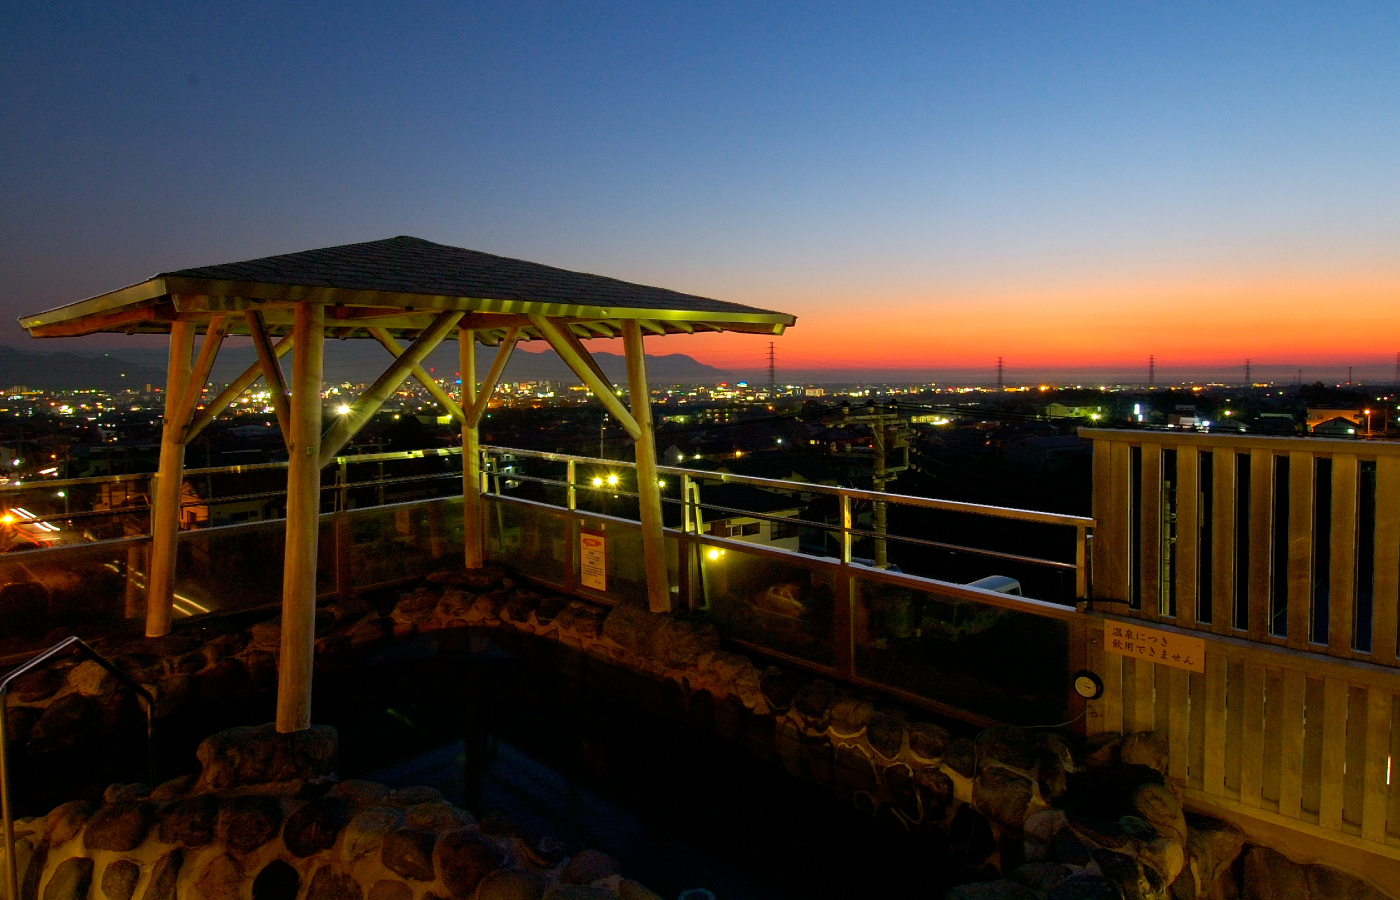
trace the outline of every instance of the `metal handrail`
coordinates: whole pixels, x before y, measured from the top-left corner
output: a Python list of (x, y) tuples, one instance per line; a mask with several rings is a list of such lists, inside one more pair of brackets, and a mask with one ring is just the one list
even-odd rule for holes
[(3, 819), (3, 828), (6, 856), (6, 880), (11, 900), (20, 900), (9, 780), (8, 749), (8, 722), (4, 712), (6, 708), (5, 700), (12, 682), (24, 675), (37, 670), (72, 648), (95, 662), (131, 689), (142, 699), (147, 721), (147, 758), (149, 783), (155, 784), (155, 772), (153, 742), (153, 729), (155, 698), (142, 686), (85, 642), (73, 635), (54, 645), (12, 671), (0, 680), (0, 815)]

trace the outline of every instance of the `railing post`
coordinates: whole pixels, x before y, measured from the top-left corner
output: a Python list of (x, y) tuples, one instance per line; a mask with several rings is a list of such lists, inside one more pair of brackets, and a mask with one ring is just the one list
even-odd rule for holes
[(576, 461), (570, 458), (567, 462), (567, 509), (573, 511), (577, 509), (576, 482)]
[(843, 493), (839, 498), (841, 525), (841, 563), (840, 576), (844, 583), (843, 589), (838, 589), (835, 593), (834, 600), (832, 637), (833, 641), (833, 664), (839, 676), (849, 678), (854, 674), (854, 637), (853, 618), (856, 601), (856, 581), (851, 570), (852, 548), (852, 513), (850, 496)]
[(841, 537), (841, 563), (850, 564), (852, 557), (852, 522), (851, 499), (849, 495), (843, 494), (840, 497)]
[(1088, 599), (1087, 539), (1087, 528), (1082, 525), (1076, 527), (1076, 600)]

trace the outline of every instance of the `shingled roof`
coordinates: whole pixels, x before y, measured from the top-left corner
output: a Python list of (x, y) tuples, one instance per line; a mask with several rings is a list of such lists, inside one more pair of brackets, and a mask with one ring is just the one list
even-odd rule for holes
[(455, 309), (481, 315), (483, 329), (497, 316), (541, 315), (567, 320), (580, 337), (613, 336), (618, 319), (641, 319), (653, 333), (707, 329), (779, 334), (796, 320), (791, 315), (565, 269), (402, 236), (394, 238), (161, 273), (145, 282), (43, 313), (21, 317), (20, 324), (37, 337), (95, 333), (100, 331), (165, 332), (176, 316), (198, 318), (252, 308), (261, 310), (271, 332), (285, 331), (290, 325), (292, 305), (298, 302), (328, 303), (327, 331), (339, 337), (357, 336), (369, 323), (407, 334), (422, 329), (436, 312)]

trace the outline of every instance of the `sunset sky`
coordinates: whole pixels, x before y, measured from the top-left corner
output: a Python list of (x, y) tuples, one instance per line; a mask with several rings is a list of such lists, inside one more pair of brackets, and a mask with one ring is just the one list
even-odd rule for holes
[[(1225, 373), (1248, 358), (1267, 377), (1393, 377), (1400, 340), (1400, 10), (1395, 3), (1226, 5), (1021, 3), (895, 4), (340, 4), (275, 4), (7, 4), (0, 82), (0, 342), (32, 349), (103, 349), (136, 343), (119, 337), (38, 344), (13, 324), (14, 317), (137, 282), (158, 271), (403, 234), (790, 312), (799, 324), (776, 342), (780, 370), (928, 378), (992, 373), (1000, 355), (1015, 378), (1144, 371), (1150, 353), (1163, 373)], [(764, 366), (767, 339), (728, 335), (656, 340), (651, 352), (683, 352), (744, 376)]]

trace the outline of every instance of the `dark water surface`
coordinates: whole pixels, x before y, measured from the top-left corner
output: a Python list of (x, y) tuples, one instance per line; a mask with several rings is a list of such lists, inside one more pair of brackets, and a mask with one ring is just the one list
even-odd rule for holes
[[(492, 810), (507, 813), (531, 836), (546, 835), (559, 839), (570, 852), (590, 846), (618, 858), (624, 873), (671, 899), (687, 888), (706, 887), (722, 900), (773, 898), (938, 898), (947, 887), (948, 867), (928, 839), (876, 821), (704, 728), (686, 723), (674, 690), (546, 641), (466, 630), (393, 643), (341, 670), (316, 675), (313, 720), (340, 729), (340, 776), (374, 780), (396, 787), (430, 784), (479, 817)], [(88, 747), (21, 761), (19, 812), (33, 814), (114, 780), (143, 780), (141, 736), (123, 734), (102, 751)], [(272, 720), (274, 697), (264, 695), (198, 710), (157, 725), (158, 775), (162, 779), (198, 768), (192, 751), (203, 736), (223, 728)]]

